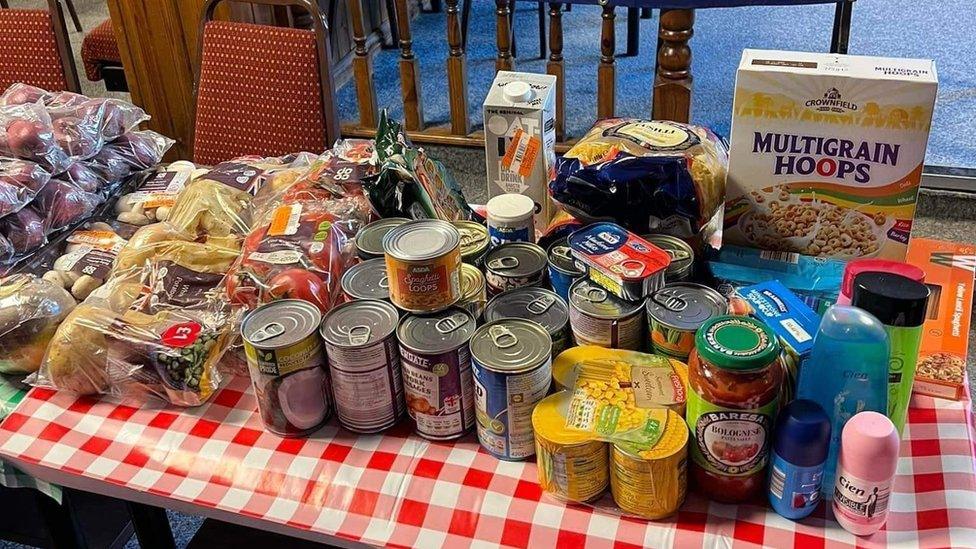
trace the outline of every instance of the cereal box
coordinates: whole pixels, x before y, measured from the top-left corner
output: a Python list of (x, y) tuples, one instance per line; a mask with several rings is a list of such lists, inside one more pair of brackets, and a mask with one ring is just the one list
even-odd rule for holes
[(958, 400), (964, 396), (964, 379), (974, 291), (974, 273), (976, 269), (976, 246), (918, 238), (913, 238), (909, 247), (907, 261), (925, 271), (925, 282), (931, 292), (929, 300), (927, 317), (924, 324), (919, 357), (913, 389), (914, 393)]
[(738, 69), (734, 99), (724, 227), (725, 242), (758, 248), (840, 258), (873, 257), (900, 260), (905, 259), (937, 89), (937, 77), (933, 61), (773, 51), (745, 50)]

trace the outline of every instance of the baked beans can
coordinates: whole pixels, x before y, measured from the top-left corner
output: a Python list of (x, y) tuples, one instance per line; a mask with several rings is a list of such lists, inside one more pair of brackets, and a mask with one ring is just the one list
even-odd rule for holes
[(451, 223), (439, 220), (414, 220), (395, 227), (386, 236), (383, 243), (390, 286), (390, 299), (394, 305), (408, 312), (429, 313), (447, 309), (461, 298), (460, 283), (461, 257), (460, 252), (460, 234)]
[(355, 242), (358, 257), (363, 260), (380, 258), (384, 256), (383, 241), (387, 233), (394, 228), (411, 220), (400, 217), (391, 217), (377, 220), (364, 226), (356, 235)]
[(492, 247), (508, 242), (535, 242), (535, 229), (534, 224), (535, 202), (531, 197), (514, 193), (507, 193), (492, 197), (485, 206), (489, 234)]
[(567, 304), (553, 291), (538, 287), (524, 287), (506, 291), (492, 298), (488, 303), (484, 312), (485, 323), (506, 318), (520, 318), (531, 319), (546, 328), (552, 340), (552, 356), (556, 356), (570, 346), (572, 337), (569, 322), (569, 310)]
[(535, 244), (527, 242), (508, 242), (492, 249), (485, 257), (485, 275), (489, 294), (494, 295), (507, 290), (528, 286), (541, 286), (545, 280), (547, 257), (545, 250)]
[(716, 291), (703, 285), (685, 282), (669, 284), (649, 297), (645, 305), (650, 332), (652, 349), (656, 352), (683, 360), (687, 359), (694, 347), (696, 331), (710, 318), (728, 314), (729, 304), (725, 297)]
[(632, 301), (642, 300), (665, 285), (665, 273), (670, 263), (669, 254), (637, 235), (614, 223), (602, 222), (586, 226), (569, 235), (568, 244), (575, 258), (586, 270), (588, 277), (621, 299)]
[(607, 442), (593, 438), (592, 433), (567, 428), (565, 414), (558, 409), (565, 401), (565, 393), (548, 396), (538, 403), (533, 412), (532, 420), (536, 447), (537, 467), (540, 487), (546, 492), (563, 501), (586, 502), (599, 498), (609, 486), (610, 467)]
[(649, 421), (644, 431), (658, 437), (650, 446), (638, 446), (634, 444), (621, 442), (611, 444), (610, 455), (610, 483), (612, 495), (617, 506), (626, 513), (649, 519), (660, 519), (674, 514), (683, 503), (687, 492), (687, 451), (689, 436), (688, 428), (683, 419), (672, 410), (667, 410), (665, 421)]
[(693, 248), (685, 241), (675, 236), (662, 234), (643, 235), (643, 238), (669, 254), (671, 261), (665, 273), (665, 279), (667, 283), (686, 281), (692, 278), (694, 273), (695, 255)]
[(475, 423), (474, 392), (468, 343), (476, 328), (476, 320), (469, 312), (458, 307), (454, 307), (432, 315), (406, 315), (397, 329), (407, 409), (419, 435), (432, 440), (451, 440), (459, 438), (471, 430)]
[(265, 304), (250, 312), (242, 323), (241, 332), (251, 380), (254, 388), (260, 415), (265, 426), (269, 431), (284, 437), (300, 437), (315, 431), (328, 420), (331, 412), (331, 391), (321, 341), (316, 332), (322, 317), (317, 307), (305, 301), (286, 299)]
[(618, 349), (639, 350), (645, 338), (643, 308), (641, 303), (622, 300), (591, 280), (585, 278), (577, 281), (570, 288), (569, 312), (572, 335), (578, 345), (595, 345)]
[(472, 360), (472, 368), (475, 385), (475, 402), (478, 438), (483, 448), (498, 459), (515, 461), (527, 459), (535, 453), (532, 419), (533, 408), (548, 392), (551, 380), (551, 339), (544, 327), (533, 321), (522, 319), (503, 319), (482, 325), (473, 335), (469, 344)]
[(585, 276), (585, 272), (577, 263), (568, 245), (566, 236), (552, 243), (547, 251), (548, 261), (548, 274), (551, 287), (564, 301), (569, 302), (569, 289), (573, 282)]
[(487, 298), (485, 277), (479, 269), (473, 265), (465, 263), (461, 268), (461, 288), (462, 296), (457, 305), (465, 309), (473, 315), (476, 320), (480, 320), (483, 314)]
[(322, 323), (320, 334), (325, 343), (327, 361), (331, 377), (336, 413), (340, 424), (348, 430), (359, 433), (376, 433), (392, 427), (403, 417), (405, 409), (399, 352), (395, 334), (399, 319), (398, 310), (387, 302), (376, 300), (357, 300), (339, 305), (328, 312)]
[(483, 225), (475, 221), (465, 220), (452, 221), (452, 223), (458, 231), (460, 236), (460, 243), (462, 262), (477, 266), (481, 266), (484, 256), (490, 248), (490, 241), (488, 229)]
[(389, 300), (389, 283), (385, 260), (382, 257), (361, 262), (348, 269), (343, 275), (340, 282), (341, 289), (348, 300), (370, 299)]

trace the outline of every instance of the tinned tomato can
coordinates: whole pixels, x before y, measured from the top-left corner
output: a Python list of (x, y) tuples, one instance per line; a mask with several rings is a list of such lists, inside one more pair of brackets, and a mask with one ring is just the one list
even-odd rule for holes
[(431, 315), (406, 315), (397, 329), (407, 409), (419, 436), (433, 440), (451, 440), (459, 438), (471, 430), (475, 423), (474, 389), (468, 343), (476, 328), (475, 318), (467, 311), (458, 307), (454, 307)]
[(384, 238), (383, 245), (389, 282), (390, 301), (405, 312), (428, 313), (443, 310), (454, 304), (461, 298), (460, 279), (461, 264), (460, 233), (451, 223), (439, 220), (414, 220), (395, 227)]
[(577, 281), (570, 287), (570, 326), (577, 345), (596, 345), (609, 348), (639, 350), (645, 338), (644, 329), (644, 317), (641, 303), (630, 302), (620, 299), (592, 281), (584, 278)]
[(492, 249), (485, 257), (485, 273), (488, 291), (489, 295), (495, 295), (504, 291), (527, 286), (540, 286), (544, 284), (547, 264), (547, 254), (542, 248), (535, 244), (527, 242), (508, 242)]

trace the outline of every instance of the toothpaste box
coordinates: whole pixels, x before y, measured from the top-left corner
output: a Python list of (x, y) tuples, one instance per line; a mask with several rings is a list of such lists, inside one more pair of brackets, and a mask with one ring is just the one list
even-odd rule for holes
[(934, 61), (775, 51), (744, 50), (738, 70), (734, 97), (724, 225), (724, 242), (764, 249), (846, 259), (865, 257), (905, 260), (937, 89)]

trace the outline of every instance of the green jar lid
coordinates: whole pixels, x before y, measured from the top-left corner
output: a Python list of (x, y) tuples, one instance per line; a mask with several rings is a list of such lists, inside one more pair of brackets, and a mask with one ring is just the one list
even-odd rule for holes
[(756, 370), (767, 366), (776, 360), (780, 353), (779, 343), (775, 335), (768, 326), (752, 318), (736, 316), (718, 316), (706, 321), (697, 332), (695, 337), (696, 349), (702, 359), (720, 368), (739, 371)]

